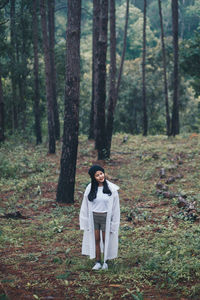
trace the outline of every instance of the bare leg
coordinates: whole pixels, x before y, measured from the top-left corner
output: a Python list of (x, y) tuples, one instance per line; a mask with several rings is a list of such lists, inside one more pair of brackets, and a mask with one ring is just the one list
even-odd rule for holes
[(105, 231), (102, 231), (103, 242), (105, 246)]
[(95, 238), (96, 252), (96, 261), (100, 261), (101, 260), (100, 245), (100, 230), (95, 230)]
[[(105, 231), (102, 231), (102, 236), (103, 240), (104, 250), (105, 251)], [(105, 252), (104, 253), (105, 256)]]

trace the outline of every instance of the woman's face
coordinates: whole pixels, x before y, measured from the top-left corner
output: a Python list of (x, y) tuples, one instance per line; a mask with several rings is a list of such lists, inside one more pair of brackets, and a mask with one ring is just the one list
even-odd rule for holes
[(103, 185), (103, 183), (105, 179), (105, 174), (101, 171), (97, 171), (94, 176), (99, 185)]

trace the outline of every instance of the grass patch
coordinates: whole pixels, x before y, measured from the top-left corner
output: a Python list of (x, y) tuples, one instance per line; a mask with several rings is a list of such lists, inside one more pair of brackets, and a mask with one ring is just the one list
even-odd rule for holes
[[(177, 207), (177, 197), (166, 199), (156, 193), (156, 183), (160, 181), (164, 182), (169, 176), (184, 175), (168, 186), (170, 191), (178, 195), (187, 196), (187, 201), (191, 202), (195, 201), (198, 217), (200, 209), (199, 178), (199, 140), (191, 139), (189, 135), (179, 136), (174, 139), (163, 136), (154, 136), (146, 137), (129, 135), (127, 142), (123, 143), (123, 134), (118, 134), (113, 137), (112, 156), (110, 160), (104, 163), (109, 179), (120, 186), (121, 220), (119, 239), (119, 257), (115, 260), (108, 262), (109, 271), (92, 272), (94, 262), (87, 258), (81, 256), (81, 249), (82, 233), (79, 229), (79, 212), (84, 190), (89, 181), (87, 173), (88, 167), (95, 162), (96, 158), (92, 143), (84, 136), (80, 137), (76, 179), (75, 201), (74, 205), (55, 203), (56, 185), (58, 180), (60, 157), (60, 144), (56, 155), (49, 156), (44, 145), (37, 147), (27, 143), (9, 141), (2, 145), (0, 157), (2, 163), (0, 169), (1, 176), (0, 181), (1, 198), (0, 211), (1, 216), (8, 212), (19, 210), (27, 219), (18, 220), (1, 218), (0, 245), (1, 254), (0, 262), (4, 270), (0, 277), (2, 286), (8, 291), (13, 291), (17, 286), (26, 287), (20, 291), (41, 297), (54, 296), (64, 299), (68, 297), (76, 299), (132, 299), (140, 300), (147, 299), (151, 289), (151, 296), (157, 299), (162, 299), (170, 293), (169, 299), (189, 298), (198, 299), (200, 288), (200, 240), (199, 217), (194, 221), (180, 216), (184, 210)], [(160, 179), (159, 172), (161, 168), (165, 169), (166, 179)], [(2, 291), (2, 297), (6, 296)]]

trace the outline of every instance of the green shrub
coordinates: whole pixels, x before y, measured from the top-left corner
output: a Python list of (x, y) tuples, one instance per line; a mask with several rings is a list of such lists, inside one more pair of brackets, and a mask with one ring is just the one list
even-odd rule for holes
[(19, 166), (16, 164), (12, 162), (7, 158), (5, 154), (1, 153), (0, 154), (0, 162), (1, 160), (0, 169), (0, 178), (15, 178), (19, 169)]

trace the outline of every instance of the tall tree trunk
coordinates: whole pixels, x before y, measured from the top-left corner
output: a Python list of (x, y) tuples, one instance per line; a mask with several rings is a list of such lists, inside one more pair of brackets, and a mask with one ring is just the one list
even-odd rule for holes
[(4, 130), (4, 106), (3, 91), (2, 85), (1, 74), (1, 69), (0, 71), (0, 142), (4, 141), (5, 137)]
[(17, 93), (16, 74), (16, 58), (15, 54), (16, 44), (16, 36), (15, 25), (16, 27), (15, 20), (15, 0), (9, 0), (11, 1), (10, 8), (10, 42), (12, 51), (11, 52), (11, 75), (12, 95), (12, 130), (13, 132), (18, 128), (18, 124), (17, 105)]
[(59, 117), (57, 100), (56, 87), (56, 76), (55, 57), (54, 49), (55, 47), (55, 0), (50, 0), (52, 1), (48, 1), (48, 17), (49, 37), (49, 42), (50, 58), (51, 68), (52, 88), (53, 95), (54, 111), (55, 133), (56, 140), (59, 140), (60, 136), (60, 124)]
[(26, 41), (27, 43), (26, 36), (26, 30), (27, 30), (25, 22), (25, 16), (24, 9), (25, 5), (24, 0), (22, 0), (20, 6), (21, 6), (20, 13), (20, 20), (19, 29), (21, 34), (21, 38), (20, 39), (18, 38), (16, 39), (16, 43), (17, 65), (21, 66), (20, 70), (18, 70), (17, 75), (17, 81), (19, 89), (19, 100), (18, 107), (19, 123), (21, 129), (22, 127), (23, 131), (25, 131), (26, 123), (26, 107), (25, 92), (26, 84), (27, 68), (26, 47)]
[(173, 84), (173, 102), (172, 121), (171, 134), (174, 136), (179, 133), (179, 107), (178, 92), (179, 82), (178, 75), (179, 77), (178, 62), (178, 0), (172, 0), (171, 5), (172, 3), (172, 14), (173, 42), (174, 61), (174, 65)]
[(121, 82), (121, 78), (123, 70), (124, 61), (126, 49), (127, 37), (128, 22), (129, 14), (129, 0), (127, 0), (126, 10), (125, 25), (124, 31), (123, 44), (123, 48), (121, 61), (118, 77), (116, 91), (116, 102), (118, 97), (120, 84)]
[(38, 144), (42, 143), (41, 123), (40, 110), (40, 103), (39, 84), (39, 73), (38, 54), (38, 21), (37, 12), (38, 4), (38, 0), (33, 0), (33, 9), (32, 20), (33, 28), (32, 26), (33, 34), (33, 40), (34, 60), (34, 110), (35, 124), (36, 144)]
[(74, 192), (75, 180), (76, 166), (78, 142), (79, 113), (79, 105), (80, 83), (80, 34), (81, 12), (81, 0), (68, 0), (68, 9), (67, 18), (68, 22), (67, 27), (67, 42), (66, 65), (66, 75), (65, 98), (64, 132), (63, 135), (63, 143), (60, 167), (61, 166), (59, 179), (58, 183), (57, 194), (57, 202), (74, 203)]
[(16, 64), (17, 68), (16, 69), (16, 82), (19, 95), (18, 96), (17, 106), (16, 107), (18, 119), (18, 126), (20, 129), (20, 131), (22, 127), (21, 120), (21, 102), (23, 102), (23, 97), (21, 77), (21, 68), (17, 67), (20, 66), (20, 47), (19, 40), (20, 40), (17, 36), (16, 38)]
[(108, 145), (107, 146), (108, 152), (107, 154), (109, 158), (110, 156), (111, 145), (113, 128), (114, 117), (114, 113), (116, 102), (116, 27), (115, 6), (115, 0), (110, 0), (110, 63), (109, 94), (107, 120), (106, 129), (107, 137), (107, 141)]
[(167, 80), (166, 63), (166, 59), (165, 46), (164, 35), (163, 22), (162, 11), (161, 0), (158, 0), (159, 12), (160, 19), (161, 33), (161, 38), (162, 50), (163, 62), (163, 66), (164, 84), (164, 92), (165, 98), (166, 116), (166, 122), (167, 134), (169, 137), (170, 133), (170, 117), (169, 112), (168, 95), (168, 85)]
[(99, 29), (100, 8), (100, 0), (93, 0), (93, 21), (92, 50), (92, 99), (91, 103), (90, 120), (89, 136), (87, 137), (90, 139), (94, 139), (95, 137), (95, 130), (94, 126), (96, 117), (96, 108), (97, 88), (97, 75), (98, 67), (97, 69), (98, 63), (98, 49)]
[(26, 113), (26, 90), (25, 92), (26, 85), (27, 67), (26, 42), (26, 29), (27, 31), (26, 25), (24, 21), (25, 17), (24, 10), (24, 5), (25, 7), (24, 1), (22, 1), (21, 8), (21, 16), (22, 14), (21, 20), (22, 24), (22, 51), (21, 56), (23, 64), (23, 70), (21, 78), (22, 86), (21, 90), (22, 94), (21, 104), (22, 122), (22, 127), (24, 131), (26, 127), (27, 118)]
[(148, 126), (147, 112), (146, 95), (146, 12), (147, 2), (148, 1), (144, 0), (144, 6), (143, 19), (144, 17), (143, 24), (143, 53), (142, 70), (142, 76), (143, 92), (142, 90), (143, 98), (143, 135), (146, 136), (147, 136)]
[(126, 48), (127, 34), (128, 23), (129, 9), (129, 0), (127, 0), (126, 13), (125, 22), (124, 35), (123, 44), (123, 48), (120, 66), (117, 83), (117, 86), (116, 83), (116, 39), (115, 18), (115, 0), (110, 0), (110, 78), (109, 99), (108, 111), (107, 120), (107, 125), (106, 129), (107, 133), (107, 141), (108, 145), (107, 148), (108, 153), (107, 154), (110, 158), (110, 154), (112, 138), (113, 129), (114, 115), (115, 108), (117, 101), (121, 79), (123, 68)]
[(50, 61), (49, 46), (47, 30), (46, 9), (45, 0), (40, 0), (40, 5), (41, 23), (43, 39), (44, 56), (45, 64), (45, 69), (46, 89), (47, 104), (48, 120), (48, 124), (49, 144), (49, 153), (55, 153), (56, 148), (55, 141), (55, 131), (54, 114), (53, 109), (54, 111), (53, 96), (52, 88), (51, 67)]
[(108, 13), (108, 0), (102, 0), (101, 4), (100, 23), (100, 33), (98, 43), (98, 71), (97, 94), (97, 115), (95, 127), (96, 133), (95, 140), (96, 138), (96, 148), (98, 151), (98, 158), (99, 160), (107, 158), (107, 143), (105, 123), (105, 113), (106, 91), (106, 65), (107, 43), (107, 35)]

